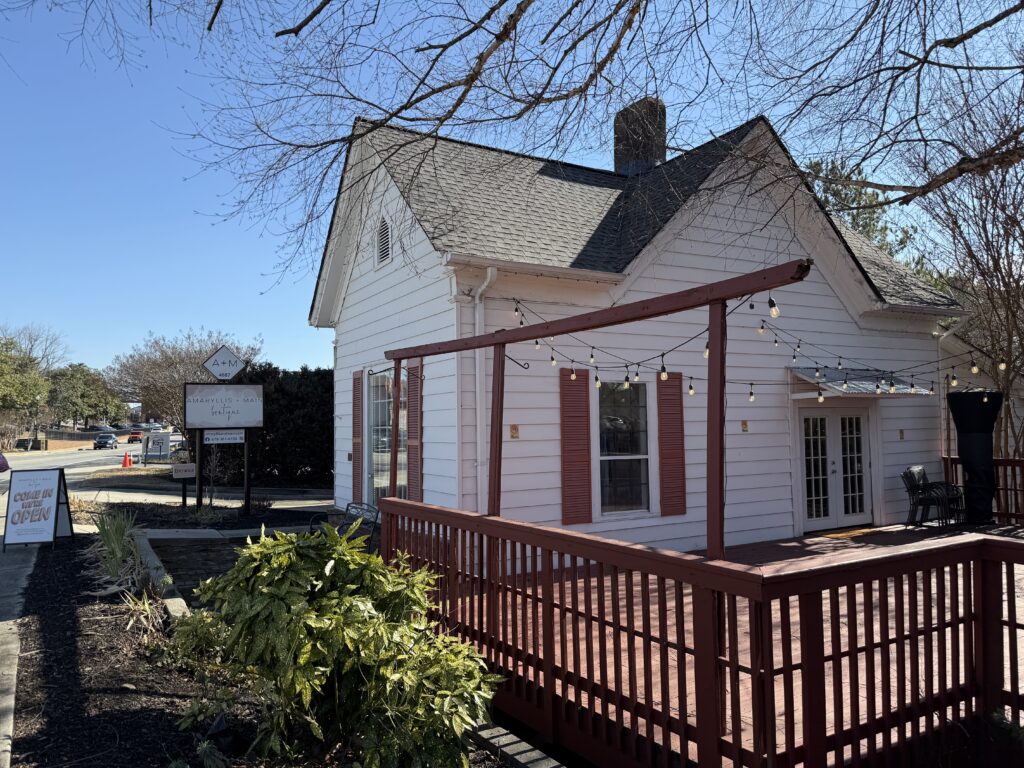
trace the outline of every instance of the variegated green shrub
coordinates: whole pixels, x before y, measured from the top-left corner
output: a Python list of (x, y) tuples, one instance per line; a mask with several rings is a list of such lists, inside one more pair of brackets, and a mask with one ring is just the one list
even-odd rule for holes
[(261, 700), (261, 719), (255, 748), (264, 753), (292, 753), (313, 737), (329, 746), (340, 743), (353, 748), (364, 768), (451, 767), (466, 763), (465, 730), (487, 719), (487, 708), (497, 679), (488, 673), (480, 656), (469, 646), (436, 632), (427, 615), (434, 576), (426, 570), (414, 570), (401, 558), (390, 564), (365, 550), (365, 539), (354, 538), (355, 526), (342, 536), (330, 527), (315, 534), (277, 534), (247, 543), (230, 572), (202, 584), (197, 593), (227, 627), (223, 647), (207, 653), (231, 670), (233, 679), (250, 679), (249, 689)]

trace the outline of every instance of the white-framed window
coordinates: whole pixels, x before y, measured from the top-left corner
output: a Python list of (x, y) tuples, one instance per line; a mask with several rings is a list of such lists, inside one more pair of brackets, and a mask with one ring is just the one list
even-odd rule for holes
[(376, 264), (379, 265), (389, 262), (392, 256), (392, 237), (391, 228), (386, 218), (382, 216), (379, 221), (377, 228), (376, 247)]
[(625, 515), (648, 516), (658, 514), (657, 468), (656, 451), (657, 441), (655, 412), (652, 406), (654, 384), (642, 381), (626, 386), (624, 382), (606, 382), (594, 392), (591, 409), (594, 427), (592, 432), (594, 519)]

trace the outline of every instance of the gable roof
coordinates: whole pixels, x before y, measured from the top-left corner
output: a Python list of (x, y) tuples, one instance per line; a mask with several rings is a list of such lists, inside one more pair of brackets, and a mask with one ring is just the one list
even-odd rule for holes
[[(404, 197), (437, 252), (478, 256), (514, 263), (621, 273), (712, 174), (761, 123), (781, 143), (767, 119), (759, 116), (644, 173), (631, 176), (389, 126), (372, 128), (370, 123), (357, 119), (354, 134), (369, 130), (361, 140), (368, 142)], [(842, 242), (880, 300), (897, 306), (949, 310), (959, 307), (954, 299), (940, 293), (835, 217), (830, 217)]]

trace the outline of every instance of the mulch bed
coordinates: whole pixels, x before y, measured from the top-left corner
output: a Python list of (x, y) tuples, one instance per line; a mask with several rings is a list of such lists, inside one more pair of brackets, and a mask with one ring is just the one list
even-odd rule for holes
[[(209, 528), (217, 530), (248, 529), (258, 529), (262, 526), (273, 527), (308, 526), (315, 509), (289, 509), (272, 507), (263, 514), (244, 515), (239, 507), (215, 507), (212, 513), (205, 508), (201, 515), (197, 515), (193, 505), (183, 510), (179, 504), (141, 503), (136, 502), (112, 502), (101, 505), (108, 511), (121, 510), (135, 514), (136, 525), (145, 528)], [(92, 523), (94, 519), (92, 513), (73, 513), (73, 519), (78, 522)]]
[(236, 549), (245, 545), (245, 539), (222, 539), (151, 539), (150, 544), (166, 570), (173, 578), (174, 585), (191, 608), (197, 607), (193, 597), (193, 591), (200, 582), (206, 579), (226, 572), (233, 566), (238, 556)]
[[(24, 768), (164, 768), (175, 759), (183, 759), (195, 768), (200, 765), (195, 750), (203, 735), (179, 730), (177, 721), (200, 686), (186, 673), (160, 664), (158, 653), (148, 649), (127, 626), (129, 613), (119, 596), (96, 597), (87, 593), (96, 588), (87, 572), (86, 547), (93, 537), (80, 535), (72, 542), (60, 542), (55, 550), (41, 548), (27, 588), (23, 618), (18, 621), (22, 652), (18, 668), (12, 765)], [(267, 760), (234, 758), (230, 765), (271, 768), (316, 768), (345, 762)], [(504, 762), (482, 750), (473, 750), (471, 757), (473, 768), (500, 768)]]

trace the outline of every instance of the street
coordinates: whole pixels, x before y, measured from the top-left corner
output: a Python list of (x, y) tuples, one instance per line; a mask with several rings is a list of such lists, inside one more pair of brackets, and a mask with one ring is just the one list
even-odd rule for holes
[[(123, 458), (124, 451), (130, 449), (126, 444), (119, 445), (117, 450), (92, 450), (91, 446), (85, 450), (71, 450), (52, 452), (9, 452), (4, 454), (13, 470), (60, 468), (70, 469), (75, 468), (90, 469), (119, 466)], [(0, 497), (8, 491), (10, 472), (0, 473)], [(72, 478), (68, 477), (69, 488), (73, 485)], [(133, 445), (134, 453), (137, 453), (138, 445)]]

